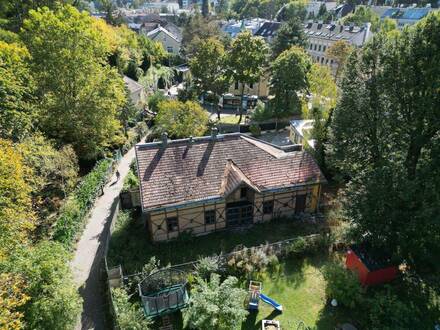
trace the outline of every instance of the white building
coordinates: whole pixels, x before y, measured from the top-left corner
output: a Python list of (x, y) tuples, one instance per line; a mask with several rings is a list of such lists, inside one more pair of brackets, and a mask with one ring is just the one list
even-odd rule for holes
[(225, 23), (222, 27), (222, 31), (228, 34), (233, 38), (238, 34), (241, 32), (245, 31), (249, 31), (253, 36), (267, 20), (259, 18), (254, 18), (252, 19), (247, 19), (238, 21), (232, 20), (229, 21)]
[(159, 25), (157, 28), (147, 33), (146, 36), (152, 40), (162, 43), (165, 50), (170, 53), (178, 55), (180, 53), (181, 45), (181, 38), (172, 33), (166, 29)]
[(372, 35), (370, 30), (371, 24), (369, 23), (362, 27), (352, 26), (347, 26), (336, 24), (313, 23), (309, 22), (304, 27), (304, 31), (309, 41), (306, 49), (314, 61), (321, 64), (330, 66), (334, 72), (337, 68), (337, 64), (327, 57), (326, 53), (327, 49), (333, 45), (336, 41), (343, 40), (356, 47), (361, 47)]
[(291, 120), (290, 123), (290, 133), (289, 140), (294, 144), (298, 144), (307, 145), (314, 149), (315, 141), (314, 139), (310, 139), (311, 132), (313, 128), (314, 124), (314, 120)]

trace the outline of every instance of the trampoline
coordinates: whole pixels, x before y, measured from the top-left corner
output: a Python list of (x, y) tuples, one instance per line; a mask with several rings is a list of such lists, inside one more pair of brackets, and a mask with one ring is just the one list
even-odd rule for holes
[(145, 316), (150, 318), (167, 314), (181, 309), (187, 306), (189, 298), (186, 288), (187, 284), (186, 274), (184, 272), (174, 269), (169, 268), (160, 270), (146, 277), (138, 286), (144, 312)]

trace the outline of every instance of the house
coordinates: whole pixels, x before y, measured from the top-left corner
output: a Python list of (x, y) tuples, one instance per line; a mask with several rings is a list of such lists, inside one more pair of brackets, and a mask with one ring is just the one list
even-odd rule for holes
[(158, 27), (150, 31), (145, 35), (149, 38), (154, 41), (160, 42), (168, 53), (171, 53), (177, 55), (180, 53), (181, 45), (181, 37), (174, 34), (167, 29), (159, 25)]
[(235, 20), (231, 20), (222, 24), (221, 29), (224, 33), (228, 34), (230, 37), (235, 38), (238, 33), (245, 31), (249, 31), (253, 36), (259, 28), (263, 25), (266, 20), (261, 18), (254, 18), (252, 19), (246, 19), (237, 21)]
[(169, 141), (165, 132), (162, 137), (162, 141), (136, 145), (136, 156), (139, 176), (142, 212), (152, 240), (161, 241), (177, 238), (180, 234), (188, 232), (197, 235), (233, 227), (249, 225), (281, 217), (318, 211), (322, 183), (326, 182), (317, 164), (310, 154), (305, 151), (295, 151), (287, 152), (276, 146), (239, 133), (218, 135), (215, 127), (210, 136)]
[(126, 87), (129, 93), (129, 95), (130, 99), (134, 106), (140, 110), (143, 110), (146, 103), (146, 95), (144, 87), (140, 84), (134, 80), (124, 75), (123, 79)]
[(291, 120), (290, 123), (290, 131), (289, 138), (292, 143), (296, 144), (307, 145), (314, 149), (315, 140), (309, 138), (314, 124), (314, 120)]
[(275, 36), (282, 23), (281, 22), (271, 21), (265, 21), (260, 27), (254, 34), (255, 36), (259, 36), (265, 39), (266, 42), (271, 43)]
[[(251, 84), (245, 84), (244, 89), (244, 95), (256, 96), (259, 98), (265, 99), (268, 98), (270, 90), (270, 79), (268, 73), (264, 73), (260, 78), (258, 82)], [(238, 82), (233, 82), (230, 86), (228, 92), (229, 93), (237, 96), (241, 95), (243, 84)]]
[(311, 13), (312, 15), (317, 16), (322, 5), (324, 5), (325, 6), (327, 11), (331, 11), (335, 10), (337, 6), (337, 2), (329, 1), (309, 1), (306, 6), (307, 15), (308, 17)]
[(416, 23), (420, 20), (427, 16), (430, 12), (434, 10), (439, 10), (428, 7), (424, 8), (390, 8), (385, 11), (381, 16), (381, 20), (388, 18), (395, 20), (399, 28), (402, 28), (407, 25), (412, 25)]
[(315, 62), (328, 66), (335, 72), (337, 68), (337, 64), (327, 57), (326, 50), (333, 45), (336, 41), (343, 40), (356, 47), (361, 47), (372, 35), (370, 29), (372, 24), (368, 23), (361, 27), (355, 26), (346, 26), (333, 23), (327, 24), (320, 22), (308, 22), (304, 27), (304, 31), (308, 39), (308, 43), (306, 50)]

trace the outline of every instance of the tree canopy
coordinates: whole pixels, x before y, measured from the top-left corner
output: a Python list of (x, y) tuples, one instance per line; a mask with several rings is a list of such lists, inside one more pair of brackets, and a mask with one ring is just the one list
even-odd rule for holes
[(340, 75), (344, 68), (347, 59), (353, 48), (347, 41), (343, 40), (338, 40), (329, 47), (326, 51), (326, 55), (327, 57), (335, 62), (337, 66), (335, 74), (338, 79)]
[[(238, 34), (232, 43), (226, 59), (226, 63), (228, 74), (232, 80), (241, 83), (241, 96), (243, 96), (245, 84), (252, 84), (258, 82), (264, 71), (263, 71), (266, 65), (268, 49), (264, 40), (260, 37), (253, 37), (250, 32), (243, 32)], [(241, 101), (240, 112), (240, 120), (241, 122), (242, 108), (242, 103)]]
[(32, 129), (34, 120), (32, 112), (33, 112), (33, 82), (27, 63), (29, 56), (27, 49), (22, 45), (15, 42), (7, 43), (0, 40), (0, 137), (16, 141), (28, 135)]
[(335, 110), (331, 127), (330, 144), (334, 165), (351, 179), (346, 192), (345, 209), (347, 218), (354, 224), (352, 234), (359, 240), (368, 240), (378, 251), (386, 251), (399, 261), (403, 260), (415, 269), (437, 268), (438, 264), (433, 257), (440, 253), (440, 223), (438, 215), (440, 183), (439, 167), (440, 133), (440, 95), (437, 90), (440, 83), (440, 67), (431, 65), (440, 60), (440, 40), (436, 37), (440, 32), (440, 14), (429, 14), (425, 20), (399, 34), (379, 34), (361, 50), (354, 51), (348, 59), (346, 70), (341, 81), (341, 97)]
[(158, 104), (158, 113), (156, 117), (156, 124), (162, 132), (167, 132), (171, 138), (185, 138), (191, 136), (203, 136), (207, 129), (208, 119), (208, 113), (196, 102), (191, 101), (183, 102), (172, 100), (162, 101)]
[(22, 35), (32, 57), (31, 66), (34, 78), (38, 81), (38, 93), (40, 101), (40, 125), (45, 134), (63, 143), (71, 143), (81, 158), (91, 158), (96, 157), (97, 153), (110, 143), (119, 128), (119, 123), (116, 118), (118, 109), (125, 104), (124, 84), (116, 70), (111, 68), (106, 62), (109, 51), (109, 45), (103, 35), (95, 28), (94, 19), (86, 13), (81, 13), (73, 7), (65, 6), (54, 12), (45, 7), (29, 13), (29, 18), (25, 20)]
[(208, 281), (199, 278), (194, 286), (190, 300), (189, 306), (184, 312), (184, 323), (192, 328), (201, 329), (228, 330), (241, 329), (242, 322), (244, 321), (248, 313), (244, 308), (243, 303), (246, 295), (246, 291), (238, 287), (238, 279), (230, 276), (221, 283), (220, 275), (213, 273)]
[(304, 32), (303, 28), (303, 24), (300, 20), (296, 19), (292, 19), (287, 22), (283, 23), (277, 32), (276, 36), (272, 44), (272, 57), (275, 58), (284, 51), (295, 45), (301, 47), (305, 47), (307, 43), (307, 38)]
[(210, 91), (217, 95), (220, 95), (227, 90), (229, 83), (224, 67), (226, 57), (224, 47), (222, 43), (216, 39), (212, 38), (199, 43), (196, 53), (195, 52), (189, 63), (194, 81), (200, 92), (206, 92)]
[(303, 49), (297, 46), (292, 46), (291, 48), (282, 52), (271, 65), (272, 73), (270, 85), (270, 89), (271, 93), (274, 97), (271, 103), (276, 110), (273, 114), (278, 118), (288, 116), (294, 113), (299, 113), (301, 110), (301, 99), (299, 93), (305, 93), (308, 88), (308, 76), (311, 66), (311, 62), (310, 58)]

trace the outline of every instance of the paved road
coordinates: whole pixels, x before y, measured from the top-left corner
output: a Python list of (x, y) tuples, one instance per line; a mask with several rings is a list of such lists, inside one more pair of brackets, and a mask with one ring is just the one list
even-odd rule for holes
[(94, 329), (100, 330), (105, 328), (105, 313), (108, 308), (102, 279), (101, 268), (105, 242), (109, 232), (110, 219), (116, 206), (119, 193), (123, 185), (123, 179), (128, 173), (130, 164), (135, 157), (135, 152), (133, 147), (121, 160), (118, 167), (121, 176), (118, 183), (114, 174), (110, 181), (104, 189), (104, 195), (99, 198), (91, 211), (88, 223), (79, 242), (71, 265), (75, 282), (79, 288), (79, 292), (84, 301), (83, 306), (83, 310), (80, 321), (75, 329), (79, 330)]

